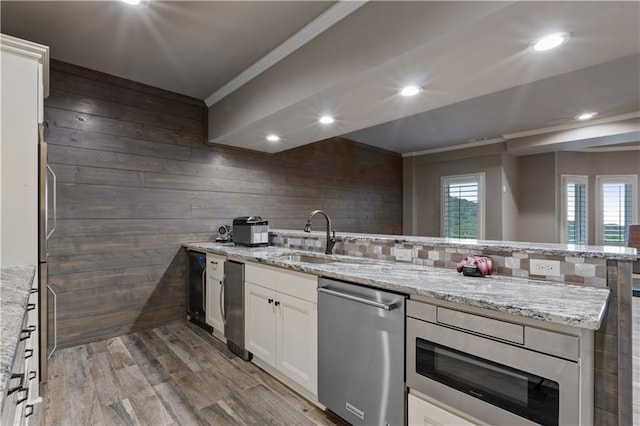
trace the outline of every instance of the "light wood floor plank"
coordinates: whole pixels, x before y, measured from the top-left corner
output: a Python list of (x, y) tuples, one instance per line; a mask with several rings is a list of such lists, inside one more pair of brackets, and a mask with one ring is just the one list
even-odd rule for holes
[(252, 401), (252, 406), (261, 411), (270, 413), (280, 424), (287, 425), (301, 425), (314, 426), (314, 422), (295, 410), (281, 398), (262, 384), (258, 384), (244, 392), (246, 396), (246, 400)]
[(206, 343), (204, 339), (186, 327), (184, 322), (176, 322), (169, 324), (165, 327), (188, 346), (192, 348)]
[(170, 374), (151, 352), (137, 334), (132, 334), (130, 335), (122, 336), (122, 340), (129, 352), (151, 386), (154, 386), (165, 382), (170, 379)]
[(174, 424), (173, 420), (158, 397), (155, 393), (152, 396), (143, 398), (135, 398), (131, 400), (133, 408), (141, 425), (152, 426), (168, 426)]
[(139, 425), (140, 422), (135, 413), (133, 407), (128, 399), (124, 399), (124, 400), (108, 405), (102, 407), (102, 411), (105, 422), (106, 425), (123, 426), (130, 426)]
[(146, 379), (141, 370), (137, 365), (133, 365), (117, 370), (115, 372), (120, 389), (125, 397), (129, 399), (149, 397), (155, 394), (152, 387)]
[(247, 425), (224, 401), (218, 401), (217, 403), (200, 410), (200, 415), (211, 425), (230, 425), (228, 426)]
[(194, 372), (200, 371), (202, 368), (191, 348), (178, 338), (166, 327), (160, 327), (153, 330), (175, 354)]
[(67, 368), (66, 374), (69, 398), (69, 420), (71, 424), (86, 425), (98, 425), (104, 423), (100, 404), (98, 397), (88, 365), (88, 355), (85, 346), (67, 348), (63, 352), (64, 361)]
[(154, 390), (167, 410), (176, 425), (184, 425), (203, 426), (208, 424), (198, 413), (198, 411), (178, 392), (174, 383), (170, 382), (166, 382), (161, 384), (154, 386)]
[(64, 362), (64, 355), (59, 351), (54, 353), (49, 360), (48, 369), (48, 381), (43, 400), (44, 407), (40, 407), (44, 424), (49, 425), (60, 424), (68, 422), (68, 415), (70, 410), (69, 403), (68, 387), (66, 384), (66, 366)]
[(122, 342), (120, 338), (115, 338), (107, 340), (106, 345), (106, 351), (108, 355), (109, 360), (111, 364), (112, 368), (116, 370), (134, 365), (134, 361), (125, 346)]
[(106, 352), (95, 352), (88, 356), (88, 365), (95, 387), (98, 399), (101, 405), (109, 405), (119, 401), (124, 398), (120, 391), (114, 371), (110, 367), (109, 359)]

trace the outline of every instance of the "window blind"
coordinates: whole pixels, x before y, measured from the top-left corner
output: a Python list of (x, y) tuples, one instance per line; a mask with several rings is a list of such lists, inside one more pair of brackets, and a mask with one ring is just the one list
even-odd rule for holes
[(444, 188), (445, 192), (443, 203), (443, 228), (445, 237), (456, 238), (464, 238), (475, 239), (479, 238), (478, 227), (479, 207), (479, 181), (457, 182), (445, 182)]
[(567, 242), (574, 244), (587, 244), (587, 203), (586, 199), (587, 195), (585, 184), (573, 183), (566, 184), (566, 224)]
[(625, 243), (627, 238), (626, 234), (628, 227), (632, 222), (632, 185), (628, 183), (602, 183), (602, 215), (601, 220), (602, 238), (603, 244), (621, 245)]

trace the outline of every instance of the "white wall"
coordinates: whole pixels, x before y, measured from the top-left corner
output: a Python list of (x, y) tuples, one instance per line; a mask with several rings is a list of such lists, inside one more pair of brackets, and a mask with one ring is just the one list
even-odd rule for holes
[(403, 232), (408, 235), (416, 235), (437, 237), (441, 236), (441, 177), (446, 176), (485, 172), (485, 239), (501, 240), (503, 231), (502, 218), (502, 188), (503, 184), (502, 157), (503, 146), (492, 146), (477, 149), (454, 151), (405, 158), (403, 164), (404, 171), (403, 192)]
[[(596, 219), (596, 198), (595, 194), (596, 184), (595, 180), (597, 175), (630, 174), (635, 174), (640, 175), (640, 151), (620, 151), (618, 152), (558, 152), (556, 157), (557, 159), (557, 181), (560, 182), (560, 178), (562, 174), (581, 175), (588, 176), (588, 238), (589, 244), (596, 244), (596, 231), (595, 227)], [(557, 201), (559, 207), (561, 206), (561, 194), (558, 190)], [(558, 207), (557, 220), (561, 220), (561, 209)], [(640, 185), (638, 185), (638, 190), (637, 199), (640, 200)]]

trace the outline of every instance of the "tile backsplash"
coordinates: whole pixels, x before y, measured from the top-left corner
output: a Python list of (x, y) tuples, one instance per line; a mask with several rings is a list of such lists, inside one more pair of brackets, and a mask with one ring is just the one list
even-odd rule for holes
[[(532, 253), (499, 251), (484, 248), (476, 250), (472, 249), (407, 242), (378, 241), (366, 239), (339, 237), (334, 248), (334, 254), (364, 257), (392, 261), (398, 261), (396, 256), (398, 249), (403, 249), (403, 255), (407, 250), (411, 250), (411, 263), (421, 265), (453, 269), (461, 260), (470, 255), (485, 255), (493, 258), (495, 273), (502, 275), (571, 283), (597, 287), (606, 287), (607, 270), (606, 265), (607, 260), (603, 258), (577, 257)], [(312, 235), (305, 237), (296, 237), (276, 235), (270, 235), (270, 241), (271, 245), (294, 249), (320, 252), (324, 250), (325, 241), (323, 237)], [(560, 275), (556, 276), (531, 274), (530, 259), (554, 260), (560, 262)]]

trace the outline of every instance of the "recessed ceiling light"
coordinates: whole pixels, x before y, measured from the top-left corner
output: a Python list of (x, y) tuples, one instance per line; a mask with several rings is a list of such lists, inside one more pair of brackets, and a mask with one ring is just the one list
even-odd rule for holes
[(582, 120), (582, 121), (591, 119), (597, 115), (597, 113), (595, 112), (586, 112), (580, 114), (575, 117), (578, 120)]
[(551, 34), (538, 39), (534, 41), (531, 45), (535, 51), (544, 51), (552, 49), (559, 46), (571, 38), (571, 34), (567, 32), (559, 32), (557, 33)]
[(271, 134), (267, 136), (266, 139), (271, 142), (278, 142), (280, 139), (280, 137), (274, 134)]
[(401, 89), (400, 93), (402, 96), (409, 97), (414, 96), (422, 92), (422, 88), (419, 86), (413, 85), (409, 85)]
[(325, 116), (320, 117), (319, 122), (323, 124), (330, 124), (335, 122), (335, 121), (334, 117), (327, 115), (323, 115)]
[(125, 3), (131, 5), (136, 5), (140, 4), (140, 0), (121, 0)]

